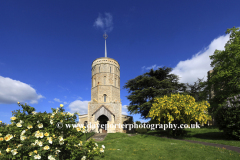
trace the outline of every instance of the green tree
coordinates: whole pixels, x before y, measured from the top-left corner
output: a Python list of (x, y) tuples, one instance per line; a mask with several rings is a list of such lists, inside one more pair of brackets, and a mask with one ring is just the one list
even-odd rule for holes
[(211, 120), (211, 118), (207, 113), (207, 109), (210, 105), (207, 101), (195, 102), (195, 100), (192, 96), (188, 95), (182, 95), (178, 93), (179, 94), (172, 94), (171, 96), (157, 97), (154, 100), (154, 102), (149, 113), (148, 117), (150, 117), (156, 122), (160, 124), (164, 123), (164, 124), (169, 122), (174, 124), (178, 124), (178, 126), (181, 124), (190, 124), (191, 121), (198, 121), (201, 123), (207, 123), (207, 120)]
[(236, 95), (240, 93), (240, 65), (239, 67), (240, 61), (240, 33), (239, 28), (234, 27), (230, 29), (227, 29), (226, 34), (230, 34), (230, 38), (229, 40), (225, 45), (225, 50), (221, 51), (219, 50), (215, 50), (214, 55), (210, 56), (211, 61), (212, 59), (211, 66), (215, 68), (213, 68), (213, 73), (210, 74), (210, 78), (208, 82), (208, 86), (207, 88), (209, 91), (211, 87), (213, 87), (214, 93), (214, 97), (210, 99), (211, 111), (212, 113), (216, 113), (215, 112), (218, 108), (228, 97)]
[[(187, 94), (193, 97), (194, 97), (195, 101), (198, 102), (205, 100), (207, 100), (208, 102), (209, 98), (209, 91), (207, 89), (207, 81), (203, 81), (204, 78), (202, 79), (197, 78), (199, 79), (195, 82), (193, 83), (195, 84), (191, 85), (187, 83), (186, 84), (187, 88), (188, 87), (186, 91)], [(190, 87), (190, 91), (189, 89)]]
[(140, 113), (142, 118), (146, 119), (155, 97), (164, 97), (162, 96), (166, 95), (170, 96), (172, 92), (173, 93), (183, 92), (180, 94), (186, 94), (186, 85), (183, 83), (179, 83), (178, 80), (179, 80), (178, 76), (173, 74), (169, 74), (172, 70), (172, 68), (164, 67), (162, 68), (157, 68), (159, 69), (154, 71), (152, 68), (149, 72), (148, 72), (135, 78), (128, 81), (123, 88), (127, 89), (129, 94), (131, 95), (127, 96), (128, 100), (130, 100), (130, 105), (128, 106), (128, 110), (131, 114), (135, 114)]

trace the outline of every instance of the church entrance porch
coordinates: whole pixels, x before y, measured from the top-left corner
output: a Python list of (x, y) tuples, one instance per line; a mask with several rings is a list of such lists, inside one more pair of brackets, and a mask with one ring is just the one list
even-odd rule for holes
[(101, 115), (101, 117), (100, 115), (98, 119), (99, 123), (99, 129), (98, 129), (100, 133), (107, 133), (107, 123), (109, 120), (107, 116), (103, 115)]

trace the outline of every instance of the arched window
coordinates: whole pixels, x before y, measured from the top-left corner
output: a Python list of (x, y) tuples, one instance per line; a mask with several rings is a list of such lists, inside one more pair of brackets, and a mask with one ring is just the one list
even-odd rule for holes
[(87, 127), (87, 121), (85, 121), (84, 124), (85, 127)]
[(106, 102), (106, 94), (104, 94), (104, 102)]
[(106, 85), (106, 76), (104, 76), (104, 85)]

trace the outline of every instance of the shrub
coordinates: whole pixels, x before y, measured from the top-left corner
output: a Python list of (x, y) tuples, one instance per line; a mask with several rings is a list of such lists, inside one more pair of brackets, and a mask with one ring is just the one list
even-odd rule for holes
[(14, 115), (11, 119), (12, 124), (5, 127), (0, 127), (0, 159), (6, 159), (4, 160), (15, 159), (41, 159), (60, 160), (58, 159), (70, 160), (79, 159), (80, 157), (83, 159), (93, 159), (94, 156), (98, 155), (103, 156), (104, 148), (106, 147), (99, 148), (95, 142), (92, 139), (84, 144), (79, 140), (82, 135), (86, 132), (85, 128), (66, 128), (64, 125), (60, 130), (55, 126), (59, 122), (66, 124), (75, 124), (76, 114), (64, 113), (63, 105), (60, 105), (60, 109), (52, 109), (53, 113), (51, 114), (45, 112), (43, 113), (37, 113), (34, 108), (27, 105), (23, 105), (19, 103), (17, 103), (23, 107), (23, 113), (19, 111), (12, 114)]
[[(151, 108), (149, 112), (148, 117), (152, 117), (151, 123), (153, 122), (161, 124), (162, 123), (171, 123), (180, 125), (181, 124), (190, 124), (191, 121), (198, 121), (202, 123), (207, 123), (207, 120), (210, 120), (211, 118), (207, 113), (207, 109), (210, 105), (207, 101), (197, 102), (196, 103), (194, 97), (188, 95), (184, 95), (177, 93), (179, 94), (173, 94), (172, 93), (170, 97), (165, 96), (161, 98), (155, 98)], [(184, 132), (183, 131), (179, 131), (178, 126), (177, 129), (171, 132), (175, 134), (184, 134)]]
[(217, 111), (216, 118), (217, 123), (218, 121), (218, 126), (220, 130), (223, 130), (225, 134), (233, 138), (240, 139), (240, 94), (232, 97), (228, 97), (224, 102), (219, 108)]
[(135, 128), (136, 132), (142, 134), (143, 133), (147, 133), (147, 128), (136, 128), (136, 130)]

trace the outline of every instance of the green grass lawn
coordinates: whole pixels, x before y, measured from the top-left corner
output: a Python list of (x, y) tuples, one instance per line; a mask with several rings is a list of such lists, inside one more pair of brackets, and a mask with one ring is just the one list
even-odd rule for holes
[[(129, 160), (146, 160), (164, 159), (171, 160), (193, 160), (225, 160), (240, 159), (240, 155), (239, 153), (221, 148), (192, 143), (160, 137), (156, 137), (148, 134), (139, 134), (135, 136), (129, 136), (123, 133), (109, 133), (103, 141), (97, 142), (99, 146), (103, 145), (106, 147), (104, 152), (106, 157), (102, 158), (96, 157), (96, 159), (115, 160), (120, 160), (124, 159)], [(222, 138), (221, 134), (218, 135), (219, 131), (216, 129), (202, 128), (194, 130), (195, 131), (190, 130), (187, 139), (202, 141), (210, 142), (214, 143), (215, 142), (228, 145), (232, 144), (239, 145), (239, 140), (234, 143), (233, 139), (229, 141)], [(161, 134), (156, 132), (155, 132), (155, 134)], [(207, 136), (208, 138), (203, 139)]]
[[(183, 137), (170, 137), (173, 138), (182, 139), (199, 141), (213, 143), (228, 145), (233, 146), (240, 147), (240, 140), (236, 140), (229, 138), (221, 131), (216, 127), (202, 127), (204, 128), (196, 129), (186, 129), (187, 133), (188, 134)], [(150, 135), (167, 136), (166, 132), (165, 132), (162, 130), (158, 131), (149, 131), (148, 134)]]

